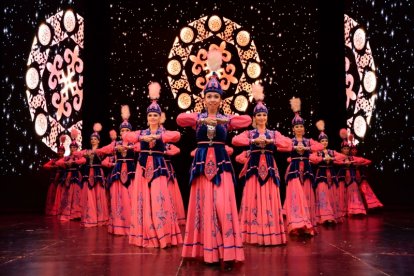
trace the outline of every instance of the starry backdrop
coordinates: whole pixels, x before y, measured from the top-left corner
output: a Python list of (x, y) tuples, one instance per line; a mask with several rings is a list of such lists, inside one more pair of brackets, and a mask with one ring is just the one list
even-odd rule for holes
[[(375, 179), (378, 185), (376, 189), (381, 189), (379, 185), (384, 185), (384, 191), (388, 192), (390, 197), (394, 197), (397, 202), (399, 196), (407, 201), (412, 200), (413, 194), (409, 182), (403, 179), (404, 176), (413, 177), (414, 156), (413, 152), (414, 142), (414, 93), (413, 89), (414, 85), (413, 73), (414, 65), (414, 41), (413, 37), (414, 31), (414, 4), (410, 1), (366, 1), (361, 0), (357, 1), (345, 1), (345, 13), (366, 28), (368, 38), (377, 68), (378, 84), (378, 98), (373, 120), (371, 126), (373, 130), (371, 134), (367, 136), (362, 146), (364, 154), (373, 161), (375, 172)], [(404, 191), (399, 194), (398, 190)]]
[[(178, 144), (183, 154), (175, 158), (178, 173), (185, 182), (190, 160), (186, 157), (195, 146), (192, 130), (177, 128), (174, 118), (180, 111), (169, 87), (166, 68), (170, 49), (181, 28), (202, 17), (214, 14), (230, 19), (249, 31), (257, 47), (257, 51), (261, 59), (262, 73), (261, 77), (265, 90), (265, 101), (270, 111), (269, 128), (276, 128), (284, 134), (290, 136), (292, 114), (288, 101), (293, 95), (302, 99), (302, 116), (306, 121), (308, 136), (316, 138), (318, 134), (313, 124), (319, 119), (325, 119), (332, 148), (339, 149), (338, 129), (345, 126), (343, 58), (343, 16), (344, 12), (366, 27), (368, 36), (378, 70), (379, 95), (370, 130), (360, 148), (362, 154), (373, 160), (376, 180), (382, 180), (379, 194), (392, 200), (401, 195), (397, 192), (391, 193), (395, 173), (401, 176), (412, 175), (413, 156), (412, 151), (414, 140), (412, 110), (414, 101), (412, 92), (413, 82), (409, 77), (414, 61), (412, 35), (414, 26), (411, 1), (344, 1), (345, 6), (323, 3), (319, 1), (308, 1), (305, 6), (302, 1), (242, 1), (177, 1), (168, 4), (161, 1), (41, 1), (7, 1), (1, 1), (0, 8), (2, 22), (1, 38), (1, 111), (0, 174), (6, 182), (19, 176), (22, 181), (30, 177), (42, 174), (41, 165), (55, 154), (37, 138), (30, 117), (25, 90), (25, 76), (28, 56), (35, 33), (42, 20), (69, 6), (85, 18), (85, 78), (83, 115), (84, 125), (83, 134), (86, 138), (91, 133), (93, 122), (100, 121), (104, 125), (102, 143), (108, 142), (107, 131), (112, 128), (117, 128), (120, 123), (120, 104), (128, 104), (131, 109), (131, 122), (134, 128), (146, 128), (145, 111), (150, 102), (147, 96), (147, 84), (152, 81), (160, 82), (162, 88), (159, 103), (167, 114), (166, 129), (182, 131), (182, 139)], [(285, 166), (285, 157), (282, 153), (278, 158), (282, 176)], [(405, 187), (402, 182), (395, 190), (400, 191)], [(185, 196), (188, 183), (182, 183)], [(82, 146), (87, 147), (87, 138)]]

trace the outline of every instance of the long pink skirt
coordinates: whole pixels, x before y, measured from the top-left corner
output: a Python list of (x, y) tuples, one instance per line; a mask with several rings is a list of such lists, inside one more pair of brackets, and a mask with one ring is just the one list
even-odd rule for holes
[(313, 227), (317, 226), (316, 213), (316, 205), (315, 194), (311, 180), (307, 179), (305, 179), (303, 184), (302, 186), (304, 194), (308, 204), (309, 210), (308, 208), (309, 216)]
[(81, 202), (81, 195), (82, 191), (80, 187), (77, 183), (70, 183), (69, 186), (65, 185), (63, 189), (61, 200), (61, 209), (59, 219), (62, 221), (67, 221), (75, 219), (81, 218), (81, 209), (82, 211)]
[(262, 245), (278, 245), (286, 243), (286, 234), (284, 224), (279, 188), (270, 177), (269, 181), (262, 186), (259, 183), (256, 176), (252, 176), (247, 180), (244, 188), (240, 211), (240, 220), (243, 242)]
[(177, 218), (179, 225), (185, 225), (186, 221), (185, 217), (185, 213), (183, 201), (179, 186), (177, 181), (175, 177), (173, 181), (169, 181), (168, 183), (168, 187), (172, 196), (175, 208), (177, 214)]
[(360, 185), (360, 188), (361, 194), (366, 205), (368, 209), (378, 208), (383, 207), (383, 205), (379, 200), (371, 188), (367, 180), (363, 180)]
[(167, 186), (167, 177), (161, 176), (154, 179), (149, 188), (146, 178), (142, 177), (142, 170), (140, 165), (137, 165), (137, 168), (134, 181), (131, 185), (130, 189), (131, 205), (131, 223), (128, 243), (143, 247), (157, 247), (164, 248), (168, 246), (182, 244), (182, 239), (181, 232), (178, 224), (176, 210), (175, 212), (172, 196)]
[(195, 258), (203, 258), (204, 262), (211, 263), (222, 261), (244, 261), (244, 256), (243, 245), (239, 222), (233, 181), (231, 173), (224, 171), (221, 175), (221, 182), (219, 186), (215, 185), (203, 175), (195, 178), (191, 186), (185, 234), (182, 257)]
[(358, 184), (354, 181), (347, 188), (347, 214), (350, 215), (355, 215), (360, 214), (364, 215), (366, 214), (366, 210), (362, 200), (361, 194), (359, 190)]
[(329, 191), (330, 201), (334, 215), (335, 221), (336, 223), (340, 223), (343, 222), (344, 218), (341, 215), (339, 211), (339, 202), (338, 198), (339, 188), (336, 184), (333, 183), (330, 188)]
[(343, 218), (346, 216), (347, 212), (347, 192), (346, 185), (344, 181), (340, 181), (338, 184), (337, 193), (337, 199), (338, 205), (337, 203), (338, 210), (337, 208), (338, 216), (339, 217)]
[(101, 183), (96, 183), (92, 189), (89, 188), (86, 181), (83, 186), (82, 195), (82, 208), (81, 225), (84, 227), (94, 227), (98, 226), (107, 225), (109, 220), (108, 199), (105, 188)]
[(56, 192), (58, 184), (56, 183), (50, 183), (47, 194), (45, 208), (45, 214), (48, 215), (56, 215), (56, 213), (54, 211), (54, 205), (56, 194)]
[[(110, 188), (110, 203), (111, 207), (110, 218), (108, 228), (108, 232), (117, 235), (129, 235), (131, 216), (131, 203), (130, 199), (129, 190), (122, 183), (118, 180), (113, 182)], [(133, 186), (130, 184), (129, 188)]]
[(327, 183), (323, 182), (319, 182), (317, 186), (316, 191), (316, 217), (317, 223), (322, 224), (328, 221), (335, 221), (335, 217), (334, 206), (331, 202), (333, 197), (334, 189), (334, 185), (330, 188), (329, 188)]
[(64, 191), (65, 187), (63, 184), (58, 184), (56, 190), (55, 198), (54, 200), (54, 204), (51, 211), (51, 215), (60, 215), (61, 213), (61, 207), (62, 195)]
[(287, 227), (289, 233), (295, 230), (300, 229), (313, 229), (313, 227), (310, 216), (308, 201), (305, 195), (304, 190), (300, 181), (299, 178), (294, 178), (287, 183), (286, 196), (284, 204), (284, 208), (286, 213)]

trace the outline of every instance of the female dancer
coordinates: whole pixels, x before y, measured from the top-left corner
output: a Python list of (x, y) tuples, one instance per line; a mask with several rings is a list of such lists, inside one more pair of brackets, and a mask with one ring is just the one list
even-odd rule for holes
[(106, 225), (108, 224), (109, 217), (108, 202), (108, 197), (106, 191), (106, 186), (105, 179), (102, 167), (102, 159), (105, 156), (97, 151), (100, 143), (100, 137), (99, 133), (103, 126), (99, 123), (95, 123), (93, 127), (94, 132), (90, 136), (91, 149), (79, 151), (81, 152), (77, 153), (86, 158), (86, 163), (84, 167), (82, 198), (82, 210), (81, 225), (84, 227), (92, 227)]
[(56, 165), (56, 161), (64, 157), (65, 150), (64, 145), (65, 140), (66, 136), (62, 135), (60, 138), (60, 144), (57, 153), (57, 157), (52, 159), (42, 166), (43, 168), (51, 171), (50, 181), (49, 185), (46, 199), (45, 214), (48, 215), (58, 215), (58, 211), (60, 208), (61, 193), (62, 189), (61, 189), (63, 181), (64, 171), (63, 169)]
[(274, 156), (276, 150), (283, 151), (289, 151), (293, 148), (291, 139), (284, 136), (278, 131), (267, 129), (268, 110), (263, 103), (264, 96), (262, 85), (253, 85), (252, 89), (254, 98), (258, 102), (253, 111), (253, 125), (254, 129), (246, 131), (234, 137), (232, 140), (233, 145), (238, 146), (250, 146), (250, 155), (247, 162), (247, 169), (245, 173), (245, 182), (240, 211), (240, 219), (243, 242), (261, 245), (278, 245), (286, 243), (286, 236), (282, 212), (282, 208), (279, 189), (280, 183), (279, 171)]
[(336, 196), (337, 188), (336, 173), (333, 164), (341, 162), (347, 157), (333, 150), (328, 149), (328, 136), (324, 133), (325, 125), (324, 120), (319, 120), (316, 124), (316, 126), (320, 132), (318, 139), (320, 143), (324, 146), (323, 150), (311, 154), (310, 159), (311, 163), (317, 165), (315, 183), (316, 191), (316, 221), (320, 224), (333, 224), (342, 221), (337, 211), (337, 194)]
[(219, 83), (218, 77), (214, 71), (221, 66), (222, 54), (218, 51), (208, 53), (208, 64), (216, 63), (214, 68), (210, 67), (213, 72), (204, 89), (204, 100), (206, 107), (206, 112), (200, 113), (181, 113), (177, 118), (177, 125), (184, 127), (193, 127), (196, 131), (197, 148), (190, 172), (190, 183), (191, 187), (182, 257), (203, 258), (205, 263), (213, 263), (223, 261), (223, 266), (232, 266), (234, 261), (244, 261), (244, 253), (239, 224), (234, 187), (235, 183), (235, 176), (230, 159), (225, 149), (225, 143), (228, 130), (246, 127), (251, 123), (250, 117), (246, 115), (230, 117), (219, 113), (223, 92)]
[[(356, 178), (359, 185), (360, 191), (365, 205), (368, 210), (371, 209), (380, 208), (384, 206), (377, 197), (373, 191), (368, 181), (366, 173), (366, 168), (373, 162), (363, 157), (363, 164), (356, 166), (356, 172), (357, 178)], [(358, 153), (357, 146), (353, 144), (351, 139), (350, 155), (355, 157)]]
[(129, 242), (135, 245), (145, 247), (158, 247), (163, 248), (182, 243), (182, 238), (177, 219), (177, 216), (172, 196), (168, 187), (168, 178), (169, 174), (164, 157), (165, 148), (165, 144), (177, 142), (180, 138), (180, 133), (176, 131), (169, 131), (160, 127), (161, 108), (156, 101), (159, 97), (161, 86), (157, 83), (151, 83), (149, 86), (149, 93), (150, 97), (153, 101), (147, 109), (147, 120), (148, 128), (137, 132), (131, 132), (123, 135), (124, 140), (134, 143), (140, 141), (140, 151), (136, 167), (135, 178), (130, 188), (131, 206), (131, 224), (129, 236)]
[(340, 137), (344, 140), (341, 144), (341, 151), (346, 157), (341, 164), (337, 174), (337, 178), (339, 187), (338, 193), (338, 197), (340, 201), (341, 214), (342, 216), (349, 215), (347, 216), (358, 215), (366, 215), (366, 211), (361, 195), (356, 178), (356, 171), (355, 166), (364, 164), (365, 161), (361, 158), (352, 156), (350, 154), (350, 144), (348, 141), (348, 134), (346, 129), (340, 129)]
[[(108, 232), (117, 235), (128, 235), (130, 230), (131, 223), (131, 208), (130, 193), (131, 185), (134, 180), (136, 166), (134, 160), (135, 151), (139, 151), (139, 146), (136, 146), (132, 143), (120, 140), (121, 141), (115, 141), (106, 146), (99, 149), (99, 152), (115, 157), (112, 170), (109, 174), (108, 186), (110, 194), (110, 210), (111, 210), (108, 227)], [(130, 116), (129, 108), (126, 104), (121, 107), (121, 116), (123, 120), (119, 127), (121, 136), (124, 135), (132, 130), (132, 126), (128, 120)]]
[(86, 163), (86, 159), (76, 153), (79, 147), (76, 141), (76, 139), (79, 133), (78, 129), (72, 128), (71, 133), (72, 141), (70, 145), (70, 155), (62, 158), (56, 162), (56, 165), (65, 169), (64, 184), (64, 188), (61, 196), (60, 213), (59, 217), (60, 221), (67, 221), (81, 218), (81, 202), (82, 186), (80, 169), (80, 165), (84, 164)]
[(304, 121), (299, 115), (301, 103), (299, 98), (292, 98), (290, 101), (292, 110), (296, 114), (292, 121), (294, 137), (292, 140), (292, 147), (291, 156), (288, 160), (290, 163), (286, 171), (285, 181), (287, 186), (286, 191), (286, 196), (284, 204), (284, 209), (286, 213), (288, 232), (293, 235), (303, 234), (312, 236), (316, 234), (314, 227), (316, 226), (315, 209), (315, 197), (313, 187), (314, 176), (312, 170), (309, 160), (310, 153), (323, 149), (323, 145), (311, 139), (304, 137), (305, 130), (304, 125)]

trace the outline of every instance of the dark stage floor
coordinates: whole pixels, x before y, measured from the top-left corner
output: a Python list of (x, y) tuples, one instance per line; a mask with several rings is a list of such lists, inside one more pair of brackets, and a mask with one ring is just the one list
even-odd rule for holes
[(89, 229), (84, 229), (79, 226), (79, 222), (60, 223), (53, 217), (46, 217), (39, 215), (0, 215), (0, 275), (147, 275), (217, 275), (221, 274), (236, 275), (365, 275), (414, 275), (414, 209), (387, 208), (361, 219), (355, 218), (345, 220), (343, 224), (328, 228), (320, 227), (320, 235), (310, 239), (289, 238), (287, 246), (267, 247), (245, 246), (246, 261), (229, 272), (222, 272), (218, 266), (191, 261), (183, 262), (180, 256), (181, 247), (165, 249), (145, 249), (129, 245), (126, 237), (116, 237), (108, 234), (105, 227)]

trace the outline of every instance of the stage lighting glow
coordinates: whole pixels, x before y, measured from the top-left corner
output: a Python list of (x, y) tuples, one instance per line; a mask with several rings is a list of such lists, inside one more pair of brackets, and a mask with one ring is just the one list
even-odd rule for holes
[(255, 43), (251, 38), (251, 34), (239, 25), (227, 18), (213, 15), (203, 17), (190, 23), (185, 27), (181, 28), (179, 35), (174, 40), (167, 65), (168, 79), (173, 94), (179, 108), (188, 111), (200, 112), (203, 108), (202, 101), (202, 91), (212, 73), (207, 64), (207, 53), (211, 50), (216, 50), (222, 53), (222, 67), (216, 72), (220, 81), (222, 88), (226, 93), (222, 108), (223, 112), (227, 114), (233, 114), (246, 111), (251, 97), (251, 85), (261, 79), (261, 61)]
[(356, 144), (363, 140), (367, 132), (375, 108), (377, 89), (376, 69), (372, 52), (364, 27), (351, 18), (346, 14), (344, 19), (345, 39), (345, 54), (346, 88), (347, 127), (349, 132), (356, 135)]
[(52, 32), (50, 28), (47, 24), (43, 23), (39, 26), (38, 33), (38, 39), (41, 45), (42, 44), (43, 46), (47, 46), (50, 42), (52, 38)]
[(363, 77), (363, 85), (365, 90), (369, 93), (371, 93), (375, 91), (377, 83), (377, 81), (375, 73), (372, 71), (366, 71)]
[(178, 75), (180, 73), (181, 69), (181, 63), (177, 60), (173, 59), (168, 62), (167, 69), (168, 73), (174, 76)]
[(353, 127), (354, 133), (355, 133), (357, 137), (362, 138), (364, 137), (367, 129), (367, 124), (364, 117), (360, 116), (357, 116), (353, 122)]
[(252, 62), (254, 63), (250, 63), (247, 68), (247, 73), (249, 77), (255, 79), (259, 77), (261, 73), (261, 69), (259, 64)]
[(27, 70), (26, 77), (26, 85), (31, 89), (35, 89), (39, 84), (39, 73), (36, 69), (32, 67)]
[(365, 47), (366, 40), (366, 36), (365, 31), (361, 28), (359, 28), (355, 30), (353, 37), (353, 43), (356, 49), (360, 51), (361, 50)]
[(243, 95), (240, 95), (236, 96), (234, 103), (235, 108), (239, 111), (241, 112), (245, 112), (248, 106), (248, 99)]
[(216, 32), (220, 30), (222, 26), (222, 21), (220, 17), (216, 15), (212, 15), (208, 21), (208, 26), (211, 31)]
[(250, 34), (246, 31), (243, 30), (238, 33), (236, 37), (236, 42), (242, 47), (243, 47), (247, 46), (250, 42)]
[(191, 28), (187, 27), (183, 27), (180, 32), (180, 36), (181, 40), (185, 43), (191, 43), (193, 41), (194, 37), (194, 32)]
[[(71, 10), (61, 11), (46, 19), (44, 23), (40, 24), (32, 45), (27, 64), (28, 68), (26, 72), (26, 94), (29, 105), (29, 109), (36, 133), (42, 141), (51, 149), (56, 152), (59, 145), (59, 136), (68, 134), (72, 128), (82, 130), (82, 122), (81, 111), (83, 99), (83, 64), (82, 55), (84, 39), (83, 29), (84, 19)], [(78, 144), (81, 145), (82, 137), (80, 134), (77, 139)]]
[(191, 104), (191, 97), (190, 95), (186, 93), (182, 93), (178, 98), (178, 106), (182, 109), (187, 109)]

